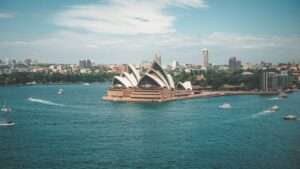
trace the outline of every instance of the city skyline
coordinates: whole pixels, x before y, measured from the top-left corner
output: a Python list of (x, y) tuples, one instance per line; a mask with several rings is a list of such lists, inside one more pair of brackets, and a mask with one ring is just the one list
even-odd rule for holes
[(242, 2), (235, 0), (220, 1), (202, 0), (190, 0), (136, 1), (132, 0), (124, 1), (115, 0), (111, 1), (72, 1), (63, 2), (57, 1), (38, 2), (34, 1), (0, 1), (0, 59), (5, 60), (5, 58), (21, 60), (29, 58), (43, 62), (58, 63), (76, 63), (80, 59), (86, 56), (97, 63), (140, 63), (144, 60), (151, 60), (158, 50), (164, 63), (170, 63), (174, 60), (184, 63), (190, 63), (201, 64), (202, 59), (201, 49), (206, 47), (209, 51), (209, 58), (211, 64), (225, 64), (231, 56), (235, 56), (244, 62), (258, 63), (262, 61), (277, 63), (282, 62), (300, 62), (300, 10), (299, 12), (300, 2), (295, 0), (281, 1), (260, 1)]

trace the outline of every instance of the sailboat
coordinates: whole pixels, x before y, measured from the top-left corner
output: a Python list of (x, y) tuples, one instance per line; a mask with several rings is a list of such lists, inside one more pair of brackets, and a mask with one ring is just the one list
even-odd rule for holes
[[(0, 126), (5, 126), (9, 127), (10, 126), (14, 126), (15, 124), (13, 121), (9, 120), (8, 121), (6, 117), (3, 121), (0, 121)], [(6, 113), (3, 115), (7, 116), (7, 112), (8, 113), (12, 112), (12, 110), (9, 106), (5, 105), (3, 105), (1, 109), (1, 112)]]

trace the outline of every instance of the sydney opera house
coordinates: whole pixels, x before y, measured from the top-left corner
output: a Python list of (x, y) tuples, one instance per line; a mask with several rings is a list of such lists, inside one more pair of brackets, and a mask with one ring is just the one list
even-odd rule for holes
[(147, 71), (142, 74), (132, 65), (128, 65), (128, 71), (124, 72), (120, 75), (113, 78), (112, 84), (111, 88), (107, 91), (107, 95), (103, 97), (104, 100), (115, 101), (140, 102), (159, 102), (180, 99), (194, 94), (194, 92), (190, 81), (182, 82), (175, 84), (172, 76), (164, 71), (159, 63), (158, 64), (155, 60)]

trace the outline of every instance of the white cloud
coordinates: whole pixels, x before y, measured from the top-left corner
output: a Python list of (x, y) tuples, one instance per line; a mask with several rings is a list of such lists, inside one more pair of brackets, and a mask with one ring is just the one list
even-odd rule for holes
[(118, 34), (155, 34), (175, 32), (174, 22), (176, 17), (166, 14), (165, 9), (170, 6), (199, 8), (207, 6), (203, 0), (155, 0), (151, 1), (141, 0), (130, 0), (124, 1), (118, 0), (114, 0), (106, 3), (86, 5), (82, 5), (72, 6), (56, 15), (54, 21), (58, 26), (91, 32), (103, 33)]
[(165, 2), (166, 3), (170, 5), (173, 5), (181, 7), (191, 7), (195, 8), (202, 7), (208, 7), (208, 6), (204, 0), (164, 0)]
[(0, 19), (5, 19), (14, 18), (15, 16), (15, 14), (14, 13), (0, 12)]

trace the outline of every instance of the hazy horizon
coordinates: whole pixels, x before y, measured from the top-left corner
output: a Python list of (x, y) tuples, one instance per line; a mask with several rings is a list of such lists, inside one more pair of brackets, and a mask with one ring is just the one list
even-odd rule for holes
[(41, 1), (1, 0), (0, 5), (0, 59), (13, 59), (22, 60), (28, 58), (44, 63), (56, 63), (73, 64), (84, 58), (88, 58), (99, 64), (141, 63), (143, 61), (150, 61), (156, 52), (161, 53), (163, 64), (169, 64), (174, 60), (184, 63), (202, 64), (201, 49), (208, 48), (210, 64), (227, 64), (230, 57), (235, 56), (243, 62), (258, 63), (262, 61), (275, 63), (288, 62), (300, 63), (300, 1), (294, 0), (281, 1), (281, 0), (250, 1), (226, 0), (222, 1), (202, 0), (155, 0), (151, 1), (141, 0), (116, 0), (62, 1), (57, 0), (49, 1)]

